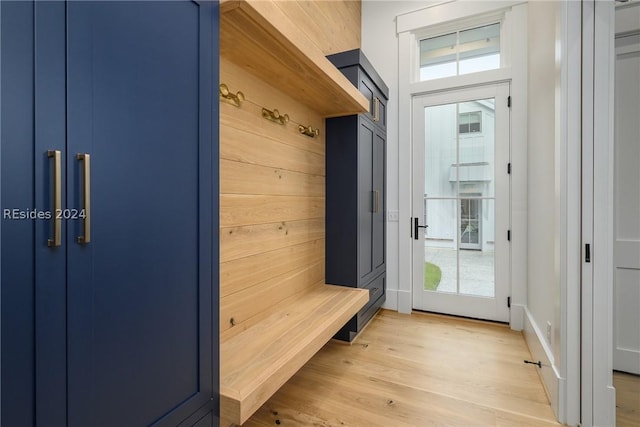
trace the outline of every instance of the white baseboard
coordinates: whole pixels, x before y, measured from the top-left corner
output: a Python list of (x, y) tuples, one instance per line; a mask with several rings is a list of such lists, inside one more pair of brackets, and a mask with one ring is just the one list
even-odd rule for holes
[(521, 304), (511, 304), (510, 321), (510, 329), (517, 331), (522, 331), (524, 328), (525, 306)]
[(558, 370), (554, 363), (554, 358), (553, 353), (541, 330), (533, 318), (527, 307), (524, 307), (524, 333), (525, 339), (530, 351), (534, 362), (540, 361), (542, 364), (542, 369), (532, 365), (538, 372), (545, 388), (553, 411), (557, 419), (561, 419), (561, 411), (559, 399), (561, 395), (560, 387), (564, 387), (564, 383), (560, 377)]
[(390, 310), (397, 311), (398, 309), (398, 298), (397, 294), (398, 290), (396, 289), (386, 289), (386, 297), (385, 302), (382, 306), (382, 308)]
[(398, 304), (398, 313), (409, 314), (412, 312), (412, 292), (409, 290), (397, 290)]
[(394, 289), (386, 289), (386, 300), (382, 307), (386, 309), (397, 311), (404, 314), (410, 314), (412, 310), (412, 295), (411, 291)]

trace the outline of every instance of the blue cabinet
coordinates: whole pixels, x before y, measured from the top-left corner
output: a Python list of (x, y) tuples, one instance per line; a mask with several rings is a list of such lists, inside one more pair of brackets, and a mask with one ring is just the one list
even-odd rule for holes
[(336, 337), (350, 342), (385, 302), (386, 278), (386, 229), (385, 225), (386, 177), (386, 104), (388, 97), (388, 88), (359, 49), (328, 56), (329, 60), (370, 100), (370, 111), (357, 115), (326, 119), (326, 282), (332, 284), (369, 289), (370, 299), (368, 304), (342, 328)]
[(3, 216), (1, 226), (2, 332), (2, 426), (78, 426), (215, 425), (218, 407), (218, 115), (215, 91), (218, 69), (218, 4), (210, 2), (179, 1), (133, 2), (1, 2), (2, 101), (1, 197)]

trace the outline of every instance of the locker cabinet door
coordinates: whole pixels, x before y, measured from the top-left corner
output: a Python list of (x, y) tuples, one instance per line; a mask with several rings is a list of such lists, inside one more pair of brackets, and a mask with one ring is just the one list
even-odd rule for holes
[(68, 74), (67, 89), (68, 145), (67, 154), (68, 206), (90, 216), (68, 221), (68, 426), (117, 426), (176, 425), (206, 404), (217, 408), (217, 345), (217, 287), (212, 290), (212, 281), (217, 279), (217, 220), (213, 197), (217, 192), (217, 131), (213, 124), (218, 115), (213, 94), (217, 73), (217, 4), (188, 1), (132, 2), (69, 2), (67, 6)]

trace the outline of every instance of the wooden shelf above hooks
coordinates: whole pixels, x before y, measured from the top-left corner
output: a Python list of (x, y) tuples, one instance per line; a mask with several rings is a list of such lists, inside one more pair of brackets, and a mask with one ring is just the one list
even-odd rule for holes
[(273, 0), (222, 0), (221, 4), (220, 31), (220, 55), (245, 68), (253, 74), (288, 93), (325, 117), (332, 117), (356, 114), (367, 111), (370, 107), (368, 101), (324, 55), (319, 49), (297, 25), (289, 19)]

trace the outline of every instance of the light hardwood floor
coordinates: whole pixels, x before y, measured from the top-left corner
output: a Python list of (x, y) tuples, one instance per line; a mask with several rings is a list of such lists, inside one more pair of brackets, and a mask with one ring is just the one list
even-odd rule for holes
[(243, 426), (392, 426), (542, 426), (557, 425), (542, 385), (536, 372), (537, 367), (523, 363), (530, 355), (522, 335), (502, 325), (420, 313), (405, 315), (382, 310), (351, 346), (333, 340), (319, 352), (264, 405)]
[(617, 427), (640, 427), (640, 376), (633, 375), (620, 372), (614, 372), (613, 377), (614, 386), (616, 389), (616, 415)]

